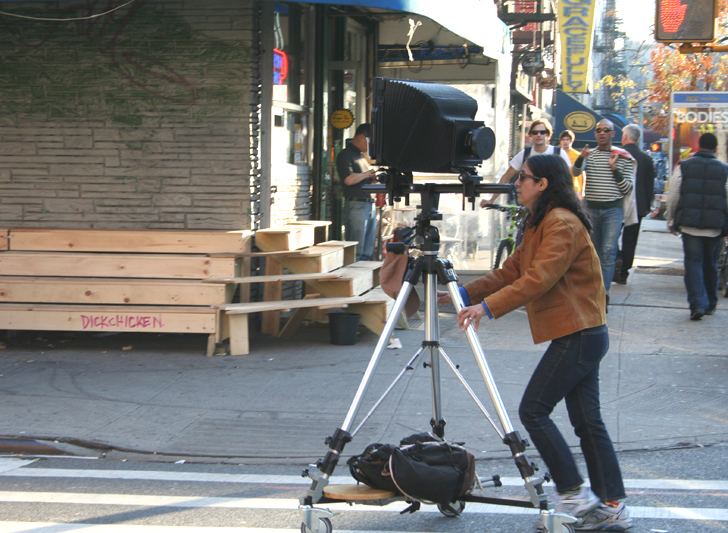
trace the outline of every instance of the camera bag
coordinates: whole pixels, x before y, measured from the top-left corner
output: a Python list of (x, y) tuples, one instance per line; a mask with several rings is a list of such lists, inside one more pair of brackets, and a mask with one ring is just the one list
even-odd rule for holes
[(391, 491), (398, 495), (404, 495), (408, 500), (446, 505), (459, 499), (471, 490), (475, 482), (475, 460), (472, 454), (459, 445), (443, 441), (428, 432), (409, 436), (402, 440), (399, 447), (377, 443), (369, 445), (362, 454), (351, 458), (347, 461), (352, 476), (358, 481), (372, 487)]

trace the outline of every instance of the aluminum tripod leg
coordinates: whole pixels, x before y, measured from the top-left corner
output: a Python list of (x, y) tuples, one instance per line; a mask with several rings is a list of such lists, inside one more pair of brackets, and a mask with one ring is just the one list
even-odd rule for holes
[(362, 402), (363, 397), (370, 384), (371, 380), (393, 331), (413, 286), (410, 282), (405, 281), (395, 301), (391, 312), (387, 320), (366, 370), (341, 428), (344, 431), (349, 431), (356, 417)]
[(312, 522), (318, 523), (310, 514), (316, 512), (312, 505), (320, 500), (339, 459), (345, 444), (351, 440), (349, 430), (352, 426), (360, 408), (365, 394), (372, 380), (375, 371), (409, 295), (413, 287), (412, 283), (405, 281), (394, 304), (354, 398), (341, 428), (337, 429), (333, 436), (327, 439), (329, 450), (325, 458), (318, 466), (320, 474), (306, 472), (313, 481), (305, 497), (301, 499), (301, 510), (305, 523)]
[[(553, 509), (548, 510), (548, 501), (542, 486), (544, 480), (539, 477), (535, 476), (535, 469), (526, 456), (525, 451), (527, 444), (521, 440), (518, 434), (514, 429), (489, 367), (473, 325), (466, 327), (466, 335), (490, 396), (492, 402), (505, 434), (504, 443), (510, 447), (515, 461), (531, 499), (533, 505), (544, 513), (553, 515)], [(458, 314), (464, 306), (455, 280), (449, 280), (447, 286), (454, 306)], [(547, 516), (548, 520), (554, 521), (554, 516)], [(554, 533), (561, 533), (560, 530)]]
[[(514, 429), (491, 372), (474, 328), (471, 324), (466, 330), (466, 335), (482, 376), (484, 380), (492, 402), (505, 434), (512, 433)], [(464, 307), (456, 281), (450, 281), (447, 285), (453, 304), (457, 313)]]
[(442, 414), (440, 365), (439, 350), (439, 322), (437, 302), (437, 274), (433, 272), (425, 275), (425, 340), (422, 346), (428, 346), (430, 351), (431, 380), (432, 388), (432, 401), (433, 417), (430, 422), (434, 433), (440, 437), (444, 437), (444, 431), (445, 421)]

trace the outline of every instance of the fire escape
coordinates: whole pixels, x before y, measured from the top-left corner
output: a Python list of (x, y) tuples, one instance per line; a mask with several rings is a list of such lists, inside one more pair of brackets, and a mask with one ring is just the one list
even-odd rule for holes
[(556, 0), (498, 0), (499, 17), (510, 27), (512, 39), (511, 110), (511, 128), (510, 151), (512, 155), (523, 149), (524, 127), (526, 121), (531, 120), (533, 111), (540, 110), (541, 115), (551, 116), (551, 107), (555, 78)]
[[(623, 45), (617, 49), (619, 39), (624, 40), (626, 34), (618, 29), (622, 21), (617, 17), (616, 0), (606, 0), (600, 30), (596, 37), (594, 49), (595, 56), (595, 81), (601, 80), (604, 76), (609, 75), (616, 77), (621, 76), (626, 76)], [(618, 89), (601, 84), (595, 93), (595, 103), (593, 109), (603, 114), (610, 114), (627, 115), (627, 103)]]

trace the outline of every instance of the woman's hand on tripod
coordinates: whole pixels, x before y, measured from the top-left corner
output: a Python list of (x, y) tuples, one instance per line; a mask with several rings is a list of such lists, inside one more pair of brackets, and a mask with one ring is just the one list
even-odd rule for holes
[(458, 314), (458, 327), (463, 331), (465, 331), (469, 325), (473, 324), (476, 331), (478, 330), (479, 324), (481, 317), (485, 316), (485, 310), (479, 302), (478, 304), (466, 307), (460, 310)]
[(447, 291), (437, 291), (437, 301), (438, 305), (447, 305), (452, 303), (452, 301), (450, 295)]

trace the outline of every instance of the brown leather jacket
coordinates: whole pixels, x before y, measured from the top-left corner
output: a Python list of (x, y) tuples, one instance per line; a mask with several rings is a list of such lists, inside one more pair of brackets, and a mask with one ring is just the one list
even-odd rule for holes
[(525, 233), (522, 242), (501, 268), (471, 282), (464, 286), (472, 303), (485, 301), (495, 319), (525, 305), (534, 342), (538, 344), (606, 323), (606, 300), (599, 259), (593, 246), (588, 231), (574, 213), (562, 208), (557, 208), (550, 211), (536, 228), (529, 227)]

